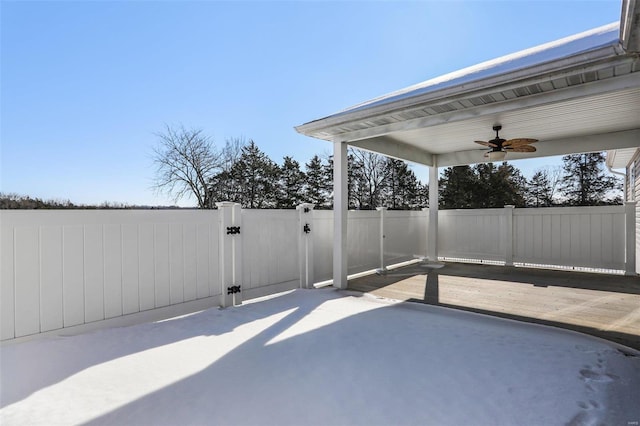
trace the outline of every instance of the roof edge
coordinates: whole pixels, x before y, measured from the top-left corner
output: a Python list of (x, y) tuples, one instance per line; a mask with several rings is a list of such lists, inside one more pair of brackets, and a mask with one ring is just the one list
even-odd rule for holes
[[(344, 124), (354, 120), (360, 120), (391, 111), (410, 107), (415, 104), (473, 92), (489, 85), (496, 86), (531, 77), (547, 72), (557, 71), (583, 65), (598, 60), (623, 54), (618, 36), (618, 23), (612, 23), (597, 28), (488, 61), (431, 79), (362, 103), (326, 117), (311, 121), (295, 127), (296, 132), (308, 135), (322, 129)], [(538, 59), (550, 50), (557, 49), (551, 58), (532, 63), (526, 63), (533, 56), (538, 55)], [(571, 51), (564, 55), (562, 49), (572, 42)], [(501, 67), (507, 67), (501, 72), (494, 72)], [(583, 45), (586, 39), (592, 44)]]

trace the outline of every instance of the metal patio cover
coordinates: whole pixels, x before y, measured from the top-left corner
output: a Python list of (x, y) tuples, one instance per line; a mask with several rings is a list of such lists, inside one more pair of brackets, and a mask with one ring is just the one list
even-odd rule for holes
[(525, 137), (538, 139), (535, 153), (507, 153), (508, 160), (640, 147), (640, 11), (635, 0), (623, 0), (620, 21), (569, 37), (480, 64), (408, 87), (296, 127), (298, 133), (332, 142), (334, 149), (334, 226), (333, 286), (347, 288), (347, 145), (429, 166), (429, 225), (427, 251), (429, 259), (437, 260), (438, 198), (437, 167), (471, 164), (487, 161), (484, 157), (485, 150), (475, 144), (473, 140), (489, 140), (493, 135), (492, 126), (502, 124), (501, 138)]
[(640, 47), (639, 12), (635, 0), (623, 1), (621, 21), (429, 80), (296, 127), (297, 131), (311, 137), (337, 142), (425, 165), (441, 167), (485, 162), (484, 150), (472, 141), (489, 140), (494, 136), (492, 125), (501, 124), (503, 128), (500, 134), (503, 138), (525, 137), (538, 139), (537, 152), (524, 154), (509, 153), (506, 160), (635, 147), (640, 139)]

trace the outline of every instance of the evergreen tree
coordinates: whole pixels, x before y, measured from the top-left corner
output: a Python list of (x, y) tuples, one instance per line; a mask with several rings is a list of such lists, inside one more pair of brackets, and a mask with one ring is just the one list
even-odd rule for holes
[(557, 182), (549, 170), (541, 169), (536, 171), (532, 177), (528, 182), (527, 195), (527, 205), (534, 207), (548, 207), (554, 205), (554, 195)]
[(500, 166), (496, 167), (494, 163), (489, 163), (477, 164), (474, 168), (478, 181), (476, 189), (474, 192), (473, 208), (500, 208), (506, 205), (513, 205), (517, 207), (525, 207), (525, 200), (526, 180), (521, 174), (519, 170), (504, 161)]
[(318, 209), (327, 208), (331, 208), (331, 202), (330, 198), (332, 185), (332, 172), (330, 166), (324, 165), (319, 155), (314, 155), (309, 162), (305, 164), (306, 172), (306, 181), (303, 188), (304, 202), (314, 203)]
[(211, 194), (211, 199), (213, 203), (223, 201), (240, 202), (241, 194), (240, 182), (234, 176), (232, 172), (234, 166), (240, 158), (243, 148), (248, 144), (243, 138), (230, 138), (225, 141), (225, 145), (221, 152), (222, 160), (221, 170), (209, 180), (209, 190)]
[(278, 186), (276, 194), (276, 208), (294, 208), (302, 202), (304, 197), (303, 190), (305, 183), (305, 175), (300, 169), (300, 164), (290, 156), (285, 156), (282, 167), (280, 168)]
[(619, 204), (621, 201), (621, 197), (612, 191), (622, 188), (619, 182), (614, 176), (605, 174), (604, 169), (605, 158), (602, 152), (596, 153), (576, 154), (563, 156), (563, 175), (560, 190), (565, 199), (566, 204), (576, 206), (589, 206), (607, 204)]
[(473, 167), (467, 166), (458, 166), (445, 169), (443, 177), (439, 181), (440, 188), (439, 199), (441, 208), (445, 209), (458, 208), (500, 208), (506, 205), (514, 205), (522, 208), (525, 204), (526, 180), (518, 169), (505, 162), (496, 168), (495, 163), (488, 163), (478, 164)]
[(429, 185), (425, 183), (418, 181), (418, 186), (416, 194), (416, 207), (421, 208), (429, 206)]
[(234, 201), (241, 203), (244, 208), (271, 208), (275, 207), (276, 203), (275, 191), (277, 187), (279, 171), (278, 166), (263, 152), (258, 147), (252, 139), (248, 145), (244, 146), (241, 151), (242, 152), (238, 160), (233, 166), (231, 170), (231, 177), (236, 181), (239, 191), (235, 194)]
[(418, 207), (422, 204), (418, 201), (419, 195), (420, 183), (414, 173), (404, 161), (390, 158), (387, 158), (385, 164), (387, 178), (385, 184), (382, 197), (383, 205), (391, 209), (409, 209)]
[(439, 179), (439, 204), (441, 209), (471, 208), (475, 208), (474, 193), (477, 189), (478, 181), (477, 177), (473, 169), (469, 166), (459, 166), (449, 167), (443, 171), (443, 177)]
[[(347, 191), (348, 209), (356, 209), (361, 207), (360, 197), (358, 190), (359, 186), (358, 181), (360, 178), (360, 165), (356, 160), (350, 149), (347, 155)], [(333, 156), (329, 156), (325, 165), (323, 165), (323, 169), (327, 183), (328, 195), (326, 204), (326, 208), (333, 209)]]

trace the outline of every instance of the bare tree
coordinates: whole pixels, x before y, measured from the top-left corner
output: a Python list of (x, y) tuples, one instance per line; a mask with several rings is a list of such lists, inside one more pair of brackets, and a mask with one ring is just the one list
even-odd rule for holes
[(212, 140), (199, 129), (187, 129), (182, 125), (175, 127), (166, 125), (164, 131), (156, 134), (158, 138), (158, 144), (154, 149), (153, 160), (157, 167), (154, 188), (160, 193), (165, 193), (176, 201), (189, 196), (195, 197), (199, 208), (212, 208), (210, 197), (209, 184), (210, 180), (221, 167), (223, 160), (222, 155), (215, 147)]
[(224, 148), (222, 149), (223, 171), (229, 172), (233, 166), (240, 158), (242, 154), (242, 150), (248, 143), (246, 139), (242, 137), (235, 137), (226, 139)]
[(355, 194), (357, 202), (357, 208), (364, 209), (374, 209), (382, 204), (382, 193), (385, 183), (390, 171), (386, 166), (386, 157), (375, 153), (358, 149), (353, 149), (349, 151), (353, 158), (353, 172), (355, 176), (356, 182)]

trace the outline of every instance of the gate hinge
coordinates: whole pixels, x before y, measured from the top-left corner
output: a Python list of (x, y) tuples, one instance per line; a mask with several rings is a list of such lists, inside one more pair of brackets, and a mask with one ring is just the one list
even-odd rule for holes
[(311, 232), (311, 229), (308, 223), (306, 223), (303, 228), (304, 233), (308, 234), (309, 233)]
[(240, 226), (232, 226), (226, 228), (227, 230), (227, 235), (240, 234)]
[(231, 294), (240, 293), (241, 291), (241, 286), (239, 285), (235, 285), (237, 286), (231, 286), (227, 288), (227, 294)]

